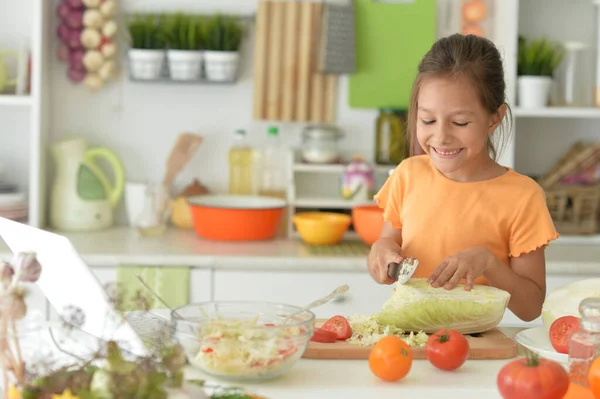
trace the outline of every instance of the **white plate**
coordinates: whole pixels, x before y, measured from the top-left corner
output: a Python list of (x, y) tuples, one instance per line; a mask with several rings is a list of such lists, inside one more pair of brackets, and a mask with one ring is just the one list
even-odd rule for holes
[(544, 327), (537, 327), (524, 330), (516, 334), (515, 338), (516, 342), (542, 357), (559, 362), (559, 363), (568, 364), (568, 355), (559, 353), (555, 351), (550, 342), (547, 329)]

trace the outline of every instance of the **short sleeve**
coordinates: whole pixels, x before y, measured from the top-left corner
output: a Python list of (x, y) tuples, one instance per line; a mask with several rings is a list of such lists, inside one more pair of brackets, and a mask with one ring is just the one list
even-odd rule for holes
[(550, 241), (557, 239), (559, 235), (556, 230), (547, 206), (545, 193), (541, 187), (537, 186), (525, 201), (518, 211), (512, 225), (510, 237), (510, 257), (517, 257), (548, 245)]
[(379, 207), (383, 210), (383, 215), (384, 221), (390, 222), (395, 229), (402, 229), (402, 223), (401, 212), (404, 193), (403, 184), (402, 170), (404, 167), (402, 162), (388, 178), (374, 198)]

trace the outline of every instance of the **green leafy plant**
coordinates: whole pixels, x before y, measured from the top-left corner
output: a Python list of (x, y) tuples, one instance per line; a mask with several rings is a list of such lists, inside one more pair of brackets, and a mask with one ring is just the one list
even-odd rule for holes
[(190, 15), (182, 13), (177, 13), (173, 14), (163, 14), (160, 19), (160, 36), (167, 44), (169, 49), (176, 50), (200, 50), (202, 43), (202, 35), (203, 17), (196, 15)]
[(529, 41), (520, 35), (518, 49), (518, 75), (522, 76), (526, 75), (531, 76), (552, 76), (554, 71), (563, 59), (564, 55), (564, 48), (556, 44), (551, 42), (544, 38)]
[(163, 40), (161, 40), (159, 32), (158, 19), (157, 15), (153, 14), (134, 14), (127, 24), (129, 33), (131, 40), (131, 46), (135, 49), (163, 49), (165, 44)]
[(204, 45), (204, 49), (210, 51), (238, 51), (240, 47), (245, 31), (243, 25), (237, 17), (225, 16), (219, 14), (208, 18), (204, 25), (203, 34), (205, 42)]

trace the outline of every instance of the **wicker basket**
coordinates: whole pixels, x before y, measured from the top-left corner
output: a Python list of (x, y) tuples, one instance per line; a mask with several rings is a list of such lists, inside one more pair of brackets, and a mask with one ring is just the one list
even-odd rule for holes
[(547, 200), (547, 205), (557, 230), (561, 234), (567, 235), (582, 234), (597, 234), (600, 226), (600, 184), (586, 185), (565, 185), (561, 183), (565, 177), (584, 171), (600, 162), (600, 143), (586, 144), (577, 141), (539, 182), (546, 192)]
[(593, 186), (563, 186), (546, 190), (547, 200), (547, 205), (557, 230), (561, 234), (567, 235), (576, 234), (593, 234), (597, 233), (599, 228), (600, 208), (600, 185)]

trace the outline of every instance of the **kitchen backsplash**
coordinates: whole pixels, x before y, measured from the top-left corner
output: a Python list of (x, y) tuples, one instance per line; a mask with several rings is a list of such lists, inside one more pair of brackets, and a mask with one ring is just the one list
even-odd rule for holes
[[(269, 123), (252, 122), (253, 70), (252, 56), (254, 37), (251, 29), (242, 49), (242, 67), (239, 81), (232, 85), (132, 83), (124, 73), (112, 84), (95, 93), (72, 85), (65, 76), (64, 67), (52, 56), (50, 101), (51, 105), (51, 142), (74, 135), (82, 135), (88, 138), (91, 145), (100, 145), (111, 149), (121, 157), (129, 181), (157, 181), (162, 179), (168, 154), (178, 134), (187, 131), (203, 135), (205, 139), (196, 155), (177, 180), (176, 186), (183, 187), (196, 177), (212, 191), (225, 193), (228, 184), (227, 153), (236, 129), (247, 129), (252, 143), (258, 144), (264, 139)], [(376, 110), (351, 109), (348, 105), (348, 79), (341, 77), (337, 105), (338, 124), (344, 132), (345, 137), (340, 143), (341, 150), (372, 154), (376, 116)], [(218, 10), (200, 7), (185, 10), (232, 12), (247, 14), (254, 13), (255, 0), (222, 0)], [(303, 124), (276, 124), (280, 129), (284, 141), (290, 146), (300, 142), (300, 134)], [(143, 10), (136, 6), (137, 1), (124, 1), (125, 11), (139, 10), (148, 11), (164, 10), (159, 1), (145, 1)], [(177, 10), (184, 2), (173, 1), (168, 10)], [(125, 223), (124, 213), (121, 206), (119, 222)]]

